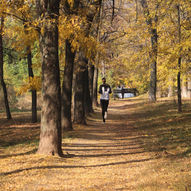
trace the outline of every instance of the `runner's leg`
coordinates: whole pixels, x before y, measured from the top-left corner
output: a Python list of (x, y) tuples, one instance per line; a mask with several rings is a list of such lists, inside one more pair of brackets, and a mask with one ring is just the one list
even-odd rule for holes
[(105, 117), (104, 119), (105, 111), (105, 102), (104, 101), (106, 100), (100, 100), (102, 111), (102, 117), (104, 123), (105, 121)]
[(104, 112), (105, 110), (104, 115), (105, 120), (107, 117), (107, 111), (109, 103), (109, 100), (105, 100), (105, 107)]
[(106, 113), (108, 108), (109, 102), (109, 100), (104, 100), (106, 101), (105, 106), (106, 107), (105, 109)]

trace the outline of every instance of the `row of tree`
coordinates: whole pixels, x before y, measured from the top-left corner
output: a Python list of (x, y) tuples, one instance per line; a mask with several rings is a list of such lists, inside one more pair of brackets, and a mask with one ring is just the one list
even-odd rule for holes
[[(62, 129), (67, 130), (72, 130), (72, 95), (74, 95), (74, 122), (85, 124), (86, 120), (85, 115), (93, 111), (93, 102), (97, 105), (97, 87), (98, 69), (92, 63), (96, 61), (99, 48), (99, 44), (97, 38), (98, 31), (92, 30), (93, 26), (98, 28), (100, 17), (101, 1), (95, 1), (89, 2), (77, 0), (73, 1), (61, 1), (57, 0), (51, 1), (30, 1), (2, 1), (0, 6), (1, 8), (1, 31), (0, 36), (1, 74), (1, 83), (4, 91), (7, 116), (10, 120), (11, 115), (3, 72), (4, 57), (3, 50), (3, 38), (8, 38), (12, 36), (12, 40), (17, 45), (22, 42), (22, 51), (24, 51), (27, 58), (28, 70), (28, 83), (22, 88), (31, 90), (32, 96), (32, 121), (37, 122), (37, 89), (38, 83), (41, 83), (42, 93), (41, 120), (41, 129), (38, 153), (56, 155), (54, 154), (62, 155), (61, 143), (62, 139)], [(42, 64), (41, 69), (42, 82), (37, 80), (34, 75), (33, 69), (32, 56), (33, 48), (36, 41), (38, 41)], [(60, 76), (60, 54), (64, 57), (64, 73), (62, 79)], [(13, 34), (8, 34), (8, 29), (14, 29)]]

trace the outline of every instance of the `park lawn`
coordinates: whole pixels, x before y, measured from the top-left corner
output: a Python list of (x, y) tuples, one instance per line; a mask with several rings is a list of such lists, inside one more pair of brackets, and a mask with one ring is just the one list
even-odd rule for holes
[(0, 190), (32, 191), (41, 190), (51, 191), (62, 190), (85, 190), (89, 191), (98, 190), (121, 190), (144, 191), (182, 191), (191, 190), (191, 105), (189, 101), (184, 101), (183, 109), (183, 113), (177, 113), (176, 108), (176, 104), (174, 100), (161, 99), (156, 103), (150, 103), (143, 97), (131, 98), (133, 99), (111, 101), (108, 121), (106, 125), (101, 124), (101, 116), (99, 108), (96, 109), (94, 114), (88, 117), (88, 126), (74, 125), (74, 132), (63, 132), (63, 150), (65, 157), (61, 158), (54, 156), (44, 156), (35, 154), (38, 147), (38, 142), (40, 130), (40, 123), (33, 124), (29, 123), (30, 119), (29, 113), (14, 113), (14, 120), (7, 122), (1, 113), (0, 130)]

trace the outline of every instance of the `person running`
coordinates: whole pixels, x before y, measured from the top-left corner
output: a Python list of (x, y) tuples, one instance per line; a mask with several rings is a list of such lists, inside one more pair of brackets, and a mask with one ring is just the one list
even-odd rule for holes
[(107, 117), (107, 110), (109, 103), (109, 94), (113, 93), (112, 92), (110, 87), (107, 83), (106, 85), (106, 79), (104, 76), (102, 79), (103, 84), (102, 82), (102, 85), (100, 85), (99, 90), (100, 95), (101, 93), (100, 102), (102, 110), (102, 114), (103, 122), (104, 124)]

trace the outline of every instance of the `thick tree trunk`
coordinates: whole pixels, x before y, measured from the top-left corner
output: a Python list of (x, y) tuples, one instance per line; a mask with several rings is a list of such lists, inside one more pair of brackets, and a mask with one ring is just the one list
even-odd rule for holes
[(86, 67), (85, 73), (84, 78), (85, 76), (84, 83), (85, 81), (84, 85), (85, 97), (84, 95), (85, 110), (86, 114), (92, 113), (93, 112), (92, 101), (90, 93), (89, 84), (90, 83), (89, 80), (89, 74), (88, 67)]
[(86, 124), (85, 113), (84, 96), (84, 84), (83, 86), (84, 80), (84, 72), (82, 71), (80, 72), (76, 75), (76, 83), (77, 81), (76, 88), (74, 98), (74, 123), (82, 124)]
[(12, 118), (9, 106), (9, 103), (8, 98), (6, 85), (4, 79), (4, 73), (3, 69), (4, 70), (3, 66), (4, 62), (3, 57), (3, 39), (2, 35), (4, 23), (4, 19), (5, 18), (1, 17), (1, 22), (0, 37), (0, 76), (1, 84), (3, 89), (4, 97), (5, 108), (7, 117), (7, 119), (11, 119)]
[[(76, 86), (74, 100), (75, 98), (74, 105), (74, 122), (80, 124), (86, 124), (85, 113), (86, 107), (87, 109), (86, 104), (90, 101), (88, 100), (84, 100), (90, 98), (89, 87), (88, 79), (88, 68), (87, 70), (88, 61), (84, 54), (83, 50), (79, 50), (78, 55), (78, 61), (79, 69), (76, 75)], [(92, 24), (97, 11), (97, 8), (87, 13), (89, 14), (86, 15), (87, 20), (87, 24), (88, 23), (85, 29), (85, 36), (88, 37), (89, 35)]]
[[(32, 98), (32, 123), (38, 122), (37, 121), (37, 93), (35, 89), (33, 89), (31, 90)], [(29, 77), (32, 78), (34, 77), (32, 66), (32, 58), (31, 49), (29, 45), (27, 48), (27, 55), (28, 71)]]
[(40, 35), (40, 44), (42, 59), (42, 102), (41, 123), (40, 142), (39, 144), (38, 153), (48, 155), (62, 155), (61, 142), (61, 96), (60, 79), (59, 68), (58, 45), (58, 23), (57, 25), (59, 10), (59, 0), (49, 1), (42, 0), (38, 2), (40, 11), (39, 10), (39, 15), (43, 15), (43, 23), (42, 25), (43, 31)]
[[(62, 129), (67, 130), (73, 130), (72, 123), (72, 115), (74, 104), (74, 91), (75, 79), (73, 78), (75, 74), (74, 73), (74, 63), (76, 52), (72, 51), (72, 49), (70, 41), (67, 39), (65, 42), (65, 61), (64, 74), (62, 90), (62, 112), (61, 116), (62, 120)], [(70, 5), (69, 1), (65, 1), (64, 0), (63, 5), (65, 12), (66, 16), (71, 16), (75, 14), (78, 14), (78, 9), (80, 1), (81, 0), (74, 0), (72, 5), (71, 3)]]
[(95, 67), (94, 71), (93, 86), (93, 105), (97, 107), (98, 105), (97, 94), (98, 88), (97, 90), (98, 86), (98, 68)]
[(85, 102), (84, 104), (85, 98), (84, 100), (85, 92), (85, 85), (86, 61), (85, 62), (83, 54), (84, 53), (80, 52), (78, 54), (78, 62), (75, 85), (74, 105), (74, 122), (80, 124), (86, 124), (85, 113)]
[(71, 45), (69, 41), (67, 39), (65, 45), (65, 62), (64, 75), (62, 91), (62, 128), (66, 130), (70, 130), (74, 129), (72, 127), (71, 113), (72, 99), (72, 88), (73, 74), (73, 70), (75, 54), (71, 49)]

